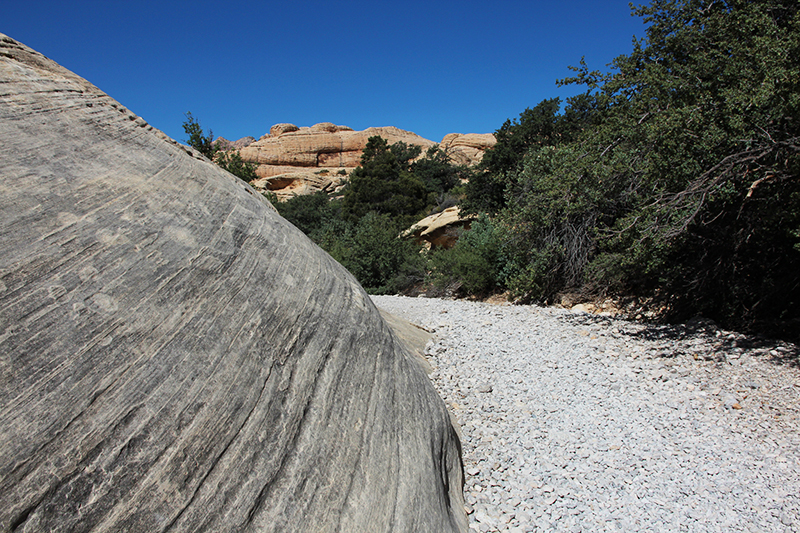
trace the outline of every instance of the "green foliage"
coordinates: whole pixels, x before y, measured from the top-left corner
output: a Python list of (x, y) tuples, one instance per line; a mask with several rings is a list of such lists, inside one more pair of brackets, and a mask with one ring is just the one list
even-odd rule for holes
[(466, 213), (498, 213), (506, 204), (506, 192), (513, 175), (519, 171), (528, 152), (543, 147), (555, 146), (569, 142), (589, 124), (594, 118), (596, 107), (595, 99), (590, 95), (580, 95), (568, 100), (568, 105), (564, 113), (559, 116), (560, 99), (556, 98), (543, 100), (532, 109), (528, 108), (520, 114), (519, 119), (506, 120), (502, 127), (494, 133), (498, 143), (486, 152), (478, 170), (465, 188), (466, 196), (461, 209)]
[(205, 156), (216, 163), (222, 168), (243, 180), (249, 182), (257, 178), (256, 171), (256, 165), (252, 163), (243, 161), (238, 151), (227, 152), (220, 150), (219, 144), (214, 142), (213, 134), (211, 130), (206, 135), (199, 122), (193, 116), (190, 111), (185, 114), (186, 120), (182, 126), (188, 137), (186, 141), (188, 145), (196, 149)]
[(501, 175), (517, 169), (527, 151), (535, 147), (556, 145), (560, 137), (558, 125), (558, 113), (560, 106), (560, 98), (545, 99), (532, 109), (527, 108), (520, 114), (519, 119), (508, 120), (494, 133), (498, 143), (488, 151), (482, 161), (482, 165), (489, 173)]
[(208, 158), (213, 160), (218, 148), (213, 142), (213, 134), (211, 129), (206, 136), (199, 122), (192, 116), (191, 112), (185, 113), (186, 119), (182, 126), (188, 138), (186, 141), (188, 145), (196, 149), (202, 154)]
[(273, 202), (281, 215), (300, 229), (350, 271), (370, 293), (393, 293), (401, 291), (424, 279), (426, 258), (414, 242), (399, 238), (399, 234), (418, 218), (424, 211), (438, 202), (445, 206), (450, 199), (449, 193), (468, 170), (452, 165), (445, 153), (436, 148), (431, 149), (420, 159), (421, 147), (399, 143), (389, 146), (385, 140), (378, 136), (370, 138), (362, 156), (361, 165), (351, 173), (350, 181), (341, 200), (333, 200), (325, 193), (295, 197), (285, 202)]
[(341, 202), (330, 199), (329, 195), (321, 191), (311, 195), (296, 196), (285, 202), (274, 203), (275, 207), (282, 216), (315, 241), (319, 241), (321, 234), (326, 230), (328, 225), (333, 221), (341, 218)]
[(318, 233), (320, 245), (348, 270), (352, 273), (365, 289), (372, 294), (386, 294), (397, 293), (424, 278), (424, 259), (418, 247), (411, 241), (399, 239), (398, 235), (402, 228), (388, 216), (370, 212), (355, 223), (347, 222), (340, 219), (331, 222)]
[(567, 144), (559, 147), (542, 147), (529, 152), (520, 171), (512, 176), (508, 189), (508, 207), (500, 214), (504, 224), (510, 229), (507, 236), (510, 253), (507, 267), (509, 288), (514, 296), (523, 300), (549, 301), (557, 292), (578, 287), (583, 281), (583, 271), (593, 251), (593, 237), (599, 209), (603, 202), (602, 192), (598, 186), (602, 180), (588, 169), (581, 168), (576, 161), (579, 157), (575, 146)]
[[(798, 234), (800, 215), (800, 19), (797, 1), (657, 0), (633, 11), (648, 21), (647, 38), (635, 43), (632, 53), (614, 60), (612, 73), (591, 72), (583, 62), (573, 69), (577, 75), (562, 82), (584, 84), (586, 93), (569, 101), (562, 115), (554, 118), (552, 102), (546, 100), (533, 119), (525, 115), (499, 129), (500, 149), (487, 152), (490, 183), (476, 181), (471, 207), (495, 208), (508, 232), (508, 284), (518, 294), (545, 301), (558, 291), (579, 287), (643, 294), (670, 294), (670, 304), (677, 315), (702, 313), (730, 326), (745, 327), (761, 320), (795, 318), (800, 289)], [(495, 191), (489, 206), (474, 199), (481, 190)], [(503, 188), (503, 210), (496, 200), (496, 188)]]
[(215, 157), (215, 161), (218, 165), (232, 174), (247, 182), (253, 181), (257, 178), (256, 171), (257, 166), (250, 162), (243, 161), (238, 151), (231, 151), (229, 152), (219, 151)]
[(406, 226), (414, 222), (430, 208), (446, 201), (447, 194), (467, 171), (451, 164), (446, 154), (437, 148), (430, 149), (423, 158), (413, 162), (421, 153), (421, 148), (400, 142), (389, 146), (386, 140), (378, 136), (370, 137), (362, 156), (361, 165), (351, 173), (348, 185), (344, 191), (343, 212), (349, 220), (356, 221), (370, 212), (387, 215)]
[[(390, 152), (393, 154), (400, 167), (404, 169), (411, 169), (412, 161), (420, 155), (422, 148), (417, 145), (409, 145), (402, 141), (400, 141), (388, 147)], [(368, 147), (362, 155), (362, 165), (366, 162), (368, 163), (372, 158)], [(387, 142), (381, 138), (383, 146), (386, 146)]]
[(267, 190), (262, 192), (262, 196), (268, 200), (273, 206), (277, 206), (278, 203), (280, 203), (278, 199), (276, 194), (271, 191)]
[(350, 174), (350, 179), (344, 193), (343, 210), (346, 217), (353, 222), (372, 212), (389, 215), (393, 218), (403, 216), (407, 219), (420, 213), (426, 205), (427, 193), (424, 183), (410, 172), (410, 160), (414, 157), (413, 152), (406, 145), (398, 143), (397, 148), (390, 148), (386, 140), (378, 136), (370, 137), (362, 156), (361, 165)]
[(426, 152), (425, 156), (412, 164), (411, 170), (424, 184), (428, 193), (433, 193), (438, 200), (437, 204), (454, 188), (470, 178), (472, 174), (471, 170), (465, 166), (454, 165), (447, 153), (437, 146), (433, 146)]
[(501, 269), (503, 264), (500, 243), (499, 231), (488, 217), (483, 216), (473, 222), (469, 230), (462, 233), (453, 248), (446, 250), (438, 250), (432, 253), (430, 259), (431, 278), (436, 286), (442, 288), (459, 285), (462, 292), (472, 295), (479, 295), (489, 293), (500, 286)]

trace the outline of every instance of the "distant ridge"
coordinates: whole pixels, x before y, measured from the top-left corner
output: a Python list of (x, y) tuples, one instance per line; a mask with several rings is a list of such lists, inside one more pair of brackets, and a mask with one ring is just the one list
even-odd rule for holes
[[(425, 150), (437, 144), (414, 133), (394, 127), (373, 127), (358, 131), (349, 127), (325, 122), (308, 127), (299, 127), (293, 124), (283, 123), (272, 126), (269, 133), (241, 148), (235, 147), (230, 149), (239, 149), (242, 160), (256, 164), (259, 178), (253, 184), (257, 189), (268, 190), (277, 195), (279, 199), (322, 191), (333, 192), (342, 187), (350, 171), (358, 166), (362, 152), (371, 136), (381, 136), (391, 144), (399, 142), (420, 146)], [(473, 165), (480, 161), (485, 150), (497, 143), (493, 134), (465, 134), (453, 133), (445, 136), (439, 144), (450, 156), (455, 164)], [(235, 142), (245, 144), (246, 138)]]

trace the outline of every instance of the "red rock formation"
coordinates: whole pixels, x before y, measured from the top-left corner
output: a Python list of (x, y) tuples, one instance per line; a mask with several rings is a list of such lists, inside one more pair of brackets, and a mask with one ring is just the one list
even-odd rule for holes
[[(421, 146), (424, 151), (437, 144), (413, 133), (394, 127), (375, 127), (360, 131), (326, 122), (309, 127), (298, 127), (292, 124), (284, 123), (273, 125), (269, 133), (239, 151), (243, 161), (256, 163), (258, 179), (252, 184), (258, 189), (271, 191), (283, 200), (295, 195), (308, 194), (322, 190), (332, 192), (341, 187), (350, 171), (359, 165), (362, 152), (371, 136), (381, 136), (391, 144), (402, 141), (410, 145)], [(483, 151), (495, 143), (494, 136), (490, 134), (448, 134), (441, 144), (457, 164), (476, 164), (482, 157)]]

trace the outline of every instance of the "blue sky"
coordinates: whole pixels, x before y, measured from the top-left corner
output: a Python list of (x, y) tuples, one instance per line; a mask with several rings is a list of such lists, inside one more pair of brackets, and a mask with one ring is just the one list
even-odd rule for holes
[(567, 65), (577, 65), (583, 55), (591, 69), (603, 69), (616, 56), (629, 53), (633, 36), (644, 37), (642, 19), (630, 15), (628, 0), (503, 1), (441, 0), (393, 2), (287, 0), (279, 2), (137, 0), (129, 3), (116, 0), (26, 1), (0, 0), (0, 32), (24, 43), (85, 78), (172, 137), (184, 141), (184, 112), (191, 111), (205, 129), (232, 140), (248, 135), (259, 138), (275, 123), (290, 122), (302, 127), (329, 121), (359, 130), (372, 126), (397, 126), (438, 142), (446, 133), (487, 133), (546, 98), (576, 94), (577, 87), (556, 88), (555, 80), (571, 75)]

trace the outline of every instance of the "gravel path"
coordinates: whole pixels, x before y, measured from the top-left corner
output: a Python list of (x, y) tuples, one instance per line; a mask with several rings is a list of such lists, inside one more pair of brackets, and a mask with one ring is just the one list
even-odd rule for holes
[(800, 374), (797, 347), (719, 331), (710, 323), (697, 322), (677, 327), (655, 327), (559, 309), (392, 296), (372, 297), (378, 306), (435, 333), (425, 352), (435, 369), (430, 378), (461, 425), (466, 484), (465, 495), (472, 531), (693, 531), (800, 532)]

